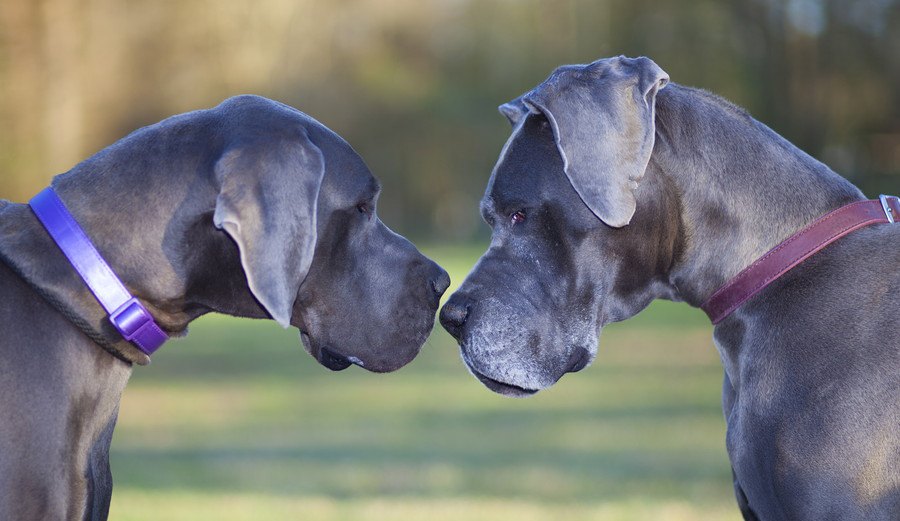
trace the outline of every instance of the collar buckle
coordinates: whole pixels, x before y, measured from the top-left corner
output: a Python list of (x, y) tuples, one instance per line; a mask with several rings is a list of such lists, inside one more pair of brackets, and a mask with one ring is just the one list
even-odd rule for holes
[(883, 210), (889, 223), (895, 223), (900, 216), (895, 216), (893, 210), (890, 205), (888, 201), (888, 197), (894, 197), (892, 196), (887, 196), (882, 193), (879, 197)]
[(145, 307), (136, 298), (132, 297), (110, 314), (109, 319), (126, 340), (133, 341), (148, 323), (153, 321), (153, 317)]

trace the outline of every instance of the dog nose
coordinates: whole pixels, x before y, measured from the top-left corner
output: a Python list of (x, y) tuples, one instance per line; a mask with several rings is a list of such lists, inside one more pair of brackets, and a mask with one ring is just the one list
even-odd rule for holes
[(446, 271), (436, 264), (434, 266), (434, 273), (430, 278), (430, 283), (431, 287), (438, 297), (441, 297), (450, 285), (450, 279), (449, 275)]
[(459, 340), (469, 315), (470, 307), (470, 303), (467, 298), (456, 293), (447, 302), (440, 311), (440, 323), (453, 337)]

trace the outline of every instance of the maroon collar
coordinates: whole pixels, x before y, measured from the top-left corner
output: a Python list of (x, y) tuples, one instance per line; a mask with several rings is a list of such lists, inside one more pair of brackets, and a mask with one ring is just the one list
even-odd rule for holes
[(706, 313), (714, 324), (718, 324), (734, 310), (781, 276), (834, 241), (858, 229), (872, 224), (900, 222), (900, 201), (898, 197), (881, 195), (879, 199), (855, 202), (826, 214), (779, 244), (739, 273), (714, 293), (709, 298), (701, 307)]

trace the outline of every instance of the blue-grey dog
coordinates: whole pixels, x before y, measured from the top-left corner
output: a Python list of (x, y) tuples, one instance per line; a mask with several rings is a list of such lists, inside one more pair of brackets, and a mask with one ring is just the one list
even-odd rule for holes
[[(491, 246), (442, 310), (441, 323), (459, 340), (462, 356), (472, 373), (493, 391), (520, 397), (550, 386), (568, 372), (581, 370), (595, 357), (600, 327), (633, 316), (658, 297), (700, 306), (718, 288), (782, 240), (825, 213), (864, 198), (857, 188), (738, 108), (706, 92), (668, 83), (668, 75), (650, 59), (617, 57), (583, 65), (561, 67), (535, 89), (500, 108), (514, 127), (488, 183), (480, 210), (493, 231)], [(878, 224), (851, 233), (785, 274), (720, 322), (713, 333), (725, 370), (723, 406), (727, 424), (727, 447), (734, 472), (737, 500), (746, 520), (900, 520), (900, 330), (896, 306), (900, 303), (900, 225)]]
[[(380, 186), (353, 149), (332, 131), (293, 108), (256, 96), (240, 96), (211, 109), (176, 116), (136, 132), (54, 179), (53, 187), (116, 274), (170, 336), (184, 333), (190, 321), (208, 312), (277, 320), (281, 325), (298, 327), (307, 350), (324, 365), (337, 371), (354, 363), (372, 371), (393, 371), (413, 359), (432, 328), (440, 296), (450, 283), (447, 274), (379, 220), (375, 212)], [(103, 310), (27, 206), (0, 201), (0, 520), (106, 520), (112, 489), (108, 452), (121, 395), (135, 364), (148, 364), (148, 357), (114, 330)]]

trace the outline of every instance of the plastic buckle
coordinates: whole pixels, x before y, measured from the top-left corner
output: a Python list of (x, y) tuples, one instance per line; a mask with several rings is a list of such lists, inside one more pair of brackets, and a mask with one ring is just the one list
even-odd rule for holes
[(112, 313), (109, 318), (112, 323), (127, 341), (131, 342), (144, 326), (153, 321), (153, 317), (145, 307), (134, 296)]

